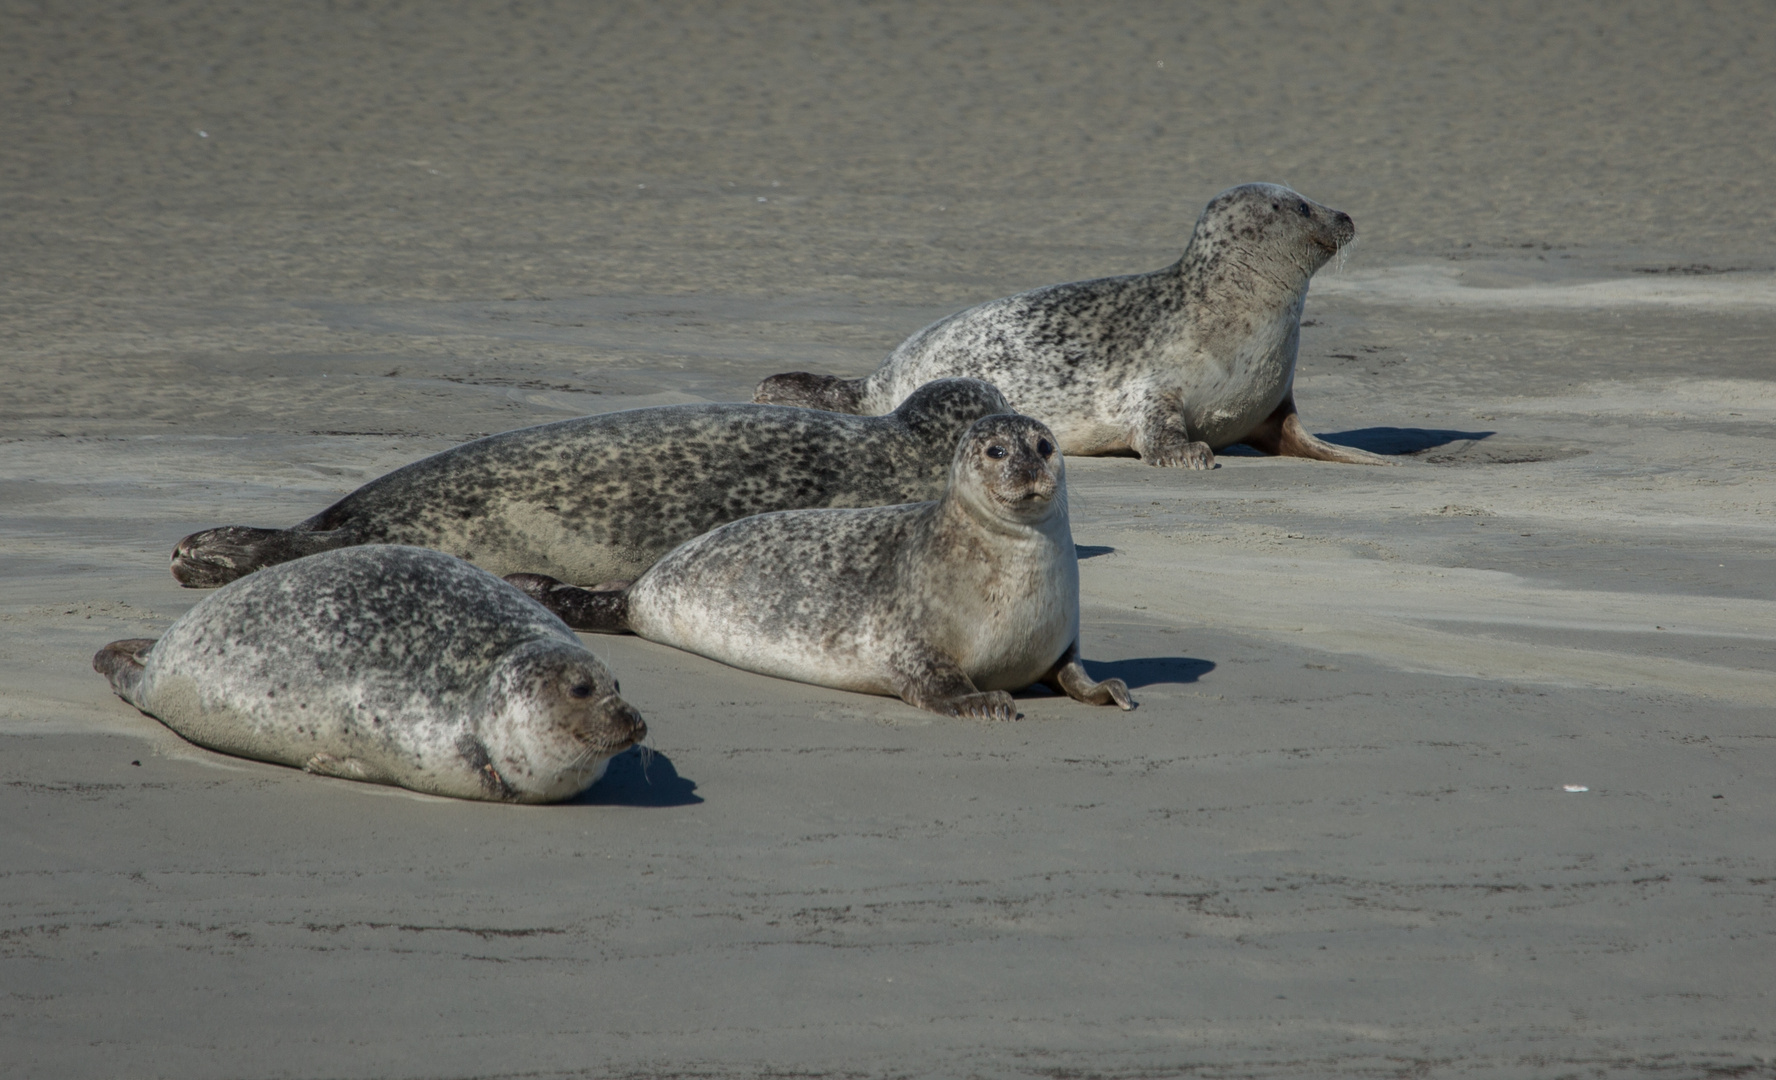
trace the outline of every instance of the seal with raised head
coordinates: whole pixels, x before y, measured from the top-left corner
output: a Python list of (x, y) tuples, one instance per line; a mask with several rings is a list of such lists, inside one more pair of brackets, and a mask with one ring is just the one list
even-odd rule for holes
[(1079, 661), (1078, 563), (1069, 524), (1062, 457), (1048, 428), (1030, 417), (1003, 414), (976, 421), (957, 445), (947, 490), (938, 501), (876, 508), (787, 511), (748, 518), (712, 531), (672, 551), (626, 589), (584, 590), (539, 575), (513, 574), (511, 580), (578, 629), (636, 634), (752, 671), (846, 690), (898, 696), (911, 705), (948, 715), (1011, 720), (1017, 712), (1009, 691), (1039, 682), (1083, 702), (1133, 707), (1120, 679), (1093, 682)]
[(855, 380), (797, 372), (767, 378), (758, 388), (755, 401), (868, 414), (884, 413), (929, 379), (965, 375), (985, 379), (1000, 388), (1016, 410), (1049, 423), (1067, 454), (1092, 455), (1134, 452), (1149, 464), (1211, 468), (1215, 449), (1242, 442), (1264, 453), (1351, 463), (1392, 464), (1386, 457), (1326, 443), (1301, 428), (1293, 396), (1300, 318), (1310, 277), (1356, 235), (1352, 219), (1276, 184), (1245, 184), (1220, 193), (1207, 205), (1179, 262), (1150, 273), (1055, 285), (976, 306), (937, 322), (904, 341), (873, 374)]
[(610, 758), (646, 737), (640, 714), (620, 698), (616, 679), (560, 620), (509, 584), (458, 559), (433, 551), (399, 546), (361, 546), (312, 556), (257, 572), (207, 597), (175, 622), (161, 638), (117, 641), (100, 650), (92, 663), (122, 698), (192, 742), (223, 753), (307, 769), (311, 772), (462, 798), (538, 804), (572, 797), (600, 779)]
[(753, 404), (691, 404), (638, 409), (583, 417), (498, 434), (454, 447), (373, 480), (325, 510), (287, 530), (225, 525), (181, 539), (172, 556), (172, 574), (186, 587), (211, 588), (266, 566), (325, 550), (370, 543), (419, 545), (459, 556), (497, 574), (531, 570), (581, 584), (633, 578), (671, 548), (726, 522), (764, 512), (793, 508), (882, 505), (935, 498), (943, 489), (957, 439), (973, 420), (1010, 409), (997, 389), (977, 379), (948, 379), (920, 388), (888, 416), (867, 417)]

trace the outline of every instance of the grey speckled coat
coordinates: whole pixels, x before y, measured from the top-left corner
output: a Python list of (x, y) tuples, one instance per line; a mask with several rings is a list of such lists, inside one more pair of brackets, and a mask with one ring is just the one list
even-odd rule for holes
[(1078, 661), (1078, 565), (1069, 526), (1062, 459), (1047, 428), (1029, 417), (1006, 415), (977, 420), (958, 445), (945, 495), (938, 501), (879, 508), (787, 511), (740, 520), (691, 541), (666, 556), (625, 591), (588, 592), (525, 574), (517, 583), (581, 629), (626, 630), (755, 672), (855, 691), (897, 695), (915, 705), (942, 713), (1010, 719), (1016, 710), (1006, 691), (1042, 681), (1081, 700), (1129, 707), (1126, 688), (1118, 679), (1094, 684)]
[(1350, 218), (1274, 184), (1246, 184), (1222, 193), (1207, 205), (1179, 262), (1155, 272), (1050, 286), (969, 308), (919, 331), (897, 347), (875, 372), (858, 380), (791, 372), (764, 380), (755, 400), (875, 414), (885, 412), (929, 380), (957, 376), (979, 377), (996, 385), (1019, 412), (1047, 422), (1068, 454), (1097, 455), (1132, 451), (1154, 465), (1212, 466), (1213, 450), (1243, 440), (1266, 452), (1375, 464), (1386, 459), (1324, 443), (1298, 429), (1292, 396), (1302, 308), (1311, 275), (1355, 236)]
[(501, 580), (445, 554), (407, 547), (365, 546), (318, 554), (249, 576), (204, 599), (155, 640), (113, 642), (93, 662), (123, 698), (191, 741), (224, 753), (455, 797), (534, 803), (570, 797), (599, 779), (609, 758), (646, 735), (639, 715), (618, 697), (615, 678), (558, 618)]
[(218, 585), (264, 566), (323, 550), (369, 542), (432, 547), (471, 561), (497, 574), (529, 570), (584, 584), (633, 578), (673, 547), (720, 524), (762, 512), (807, 507), (881, 505), (934, 497), (942, 491), (957, 438), (976, 418), (1010, 410), (997, 390), (976, 380), (959, 378), (921, 388), (889, 416), (865, 417), (750, 404), (678, 405), (589, 416), (490, 436), (426, 458), (370, 482), (327, 509), (286, 531), (232, 526), (198, 532), (180, 542), (173, 555), (173, 575), (192, 588)]

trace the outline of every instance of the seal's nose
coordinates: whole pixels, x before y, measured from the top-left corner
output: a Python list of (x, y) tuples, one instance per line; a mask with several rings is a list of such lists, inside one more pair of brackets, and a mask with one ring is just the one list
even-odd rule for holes
[(1058, 481), (1048, 462), (1030, 452), (1021, 462), (1020, 477), (1029, 491), (1025, 498), (1047, 499), (1052, 498), (1058, 486)]
[(637, 743), (643, 741), (647, 735), (647, 725), (637, 710), (619, 697), (612, 696), (606, 705), (604, 712), (613, 734)]
[(1350, 216), (1343, 212), (1334, 212), (1332, 227), (1338, 241), (1341, 246), (1354, 238), (1356, 233), (1354, 222)]

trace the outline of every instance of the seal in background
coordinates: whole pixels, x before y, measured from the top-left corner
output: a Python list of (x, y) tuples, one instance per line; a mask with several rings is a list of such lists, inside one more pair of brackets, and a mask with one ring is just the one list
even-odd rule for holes
[(1156, 272), (1050, 286), (970, 308), (927, 327), (901, 344), (873, 374), (857, 380), (801, 373), (772, 376), (759, 385), (755, 401), (870, 414), (885, 412), (928, 380), (966, 374), (995, 384), (1017, 410), (1050, 424), (1067, 454), (1094, 455), (1133, 452), (1150, 464), (1211, 468), (1215, 450), (1241, 441), (1265, 453), (1350, 463), (1393, 464), (1386, 457), (1323, 442), (1300, 427), (1292, 390), (1298, 351), (1300, 317), (1310, 277), (1356, 235), (1352, 219), (1276, 184), (1246, 184), (1220, 193), (1205, 207), (1180, 262)]

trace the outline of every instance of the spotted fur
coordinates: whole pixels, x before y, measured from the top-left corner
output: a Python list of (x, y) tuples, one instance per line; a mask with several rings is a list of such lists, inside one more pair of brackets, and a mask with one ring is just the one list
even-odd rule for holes
[(520, 585), (582, 630), (629, 631), (748, 670), (853, 691), (897, 695), (912, 704), (943, 713), (1011, 719), (1016, 709), (1006, 691), (1043, 681), (1083, 701), (1132, 707), (1120, 680), (1093, 683), (1078, 662), (1078, 568), (1068, 519), (1062, 458), (1047, 427), (1028, 417), (1004, 415), (977, 420), (958, 444), (945, 493), (936, 501), (876, 508), (785, 511), (739, 520), (680, 546), (621, 592), (590, 592), (526, 575)]
[(559, 619), (498, 578), (442, 553), (406, 547), (361, 546), (315, 555), (252, 574), (203, 599), (155, 641), (137, 639), (109, 644), (93, 661), (121, 697), (196, 744), (229, 754), (454, 797), (544, 803), (573, 796), (599, 779), (610, 757), (646, 737), (641, 716), (619, 697), (615, 678)]
[(1018, 412), (1040, 418), (1053, 428), (1067, 454), (1090, 455), (1133, 452), (1154, 465), (1212, 466), (1214, 450), (1252, 437), (1262, 450), (1338, 460), (1370, 460), (1374, 455), (1348, 454), (1305, 435), (1280, 442), (1268, 432), (1294, 416), (1292, 385), (1297, 359), (1300, 315), (1311, 275), (1356, 235), (1350, 218), (1276, 184), (1247, 184), (1224, 191), (1207, 205), (1179, 262), (1150, 273), (1050, 286), (977, 306), (941, 320), (908, 338), (869, 376), (852, 380), (801, 373), (774, 376), (761, 384), (755, 400), (882, 413), (931, 379), (969, 375), (996, 384)]
[(958, 437), (976, 418), (1010, 409), (995, 388), (965, 378), (921, 387), (888, 416), (866, 417), (746, 404), (678, 405), (589, 416), (490, 436), (413, 463), (369, 483), (322, 512), (285, 531), (232, 526), (192, 534), (174, 548), (173, 575), (189, 587), (214, 587), (259, 568), (318, 551), (370, 543), (403, 544), (440, 549), (498, 574), (532, 570), (582, 584), (633, 578), (672, 548), (720, 524), (762, 512), (805, 507), (882, 505), (938, 496)]

